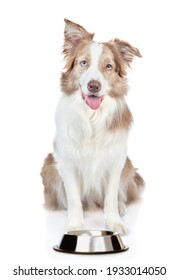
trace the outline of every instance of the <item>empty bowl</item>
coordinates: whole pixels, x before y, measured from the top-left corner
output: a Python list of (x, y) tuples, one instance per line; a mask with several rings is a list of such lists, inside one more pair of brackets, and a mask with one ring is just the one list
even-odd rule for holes
[(101, 230), (72, 230), (74, 231), (69, 231), (65, 234), (63, 235), (62, 239), (59, 244), (53, 247), (54, 250), (61, 252), (80, 254), (94, 254), (113, 253), (125, 251), (128, 249), (128, 246), (125, 246), (119, 234), (111, 231)]

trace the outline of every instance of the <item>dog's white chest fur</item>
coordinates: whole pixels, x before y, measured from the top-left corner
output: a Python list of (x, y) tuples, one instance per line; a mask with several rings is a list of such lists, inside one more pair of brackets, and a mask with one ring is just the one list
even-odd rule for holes
[(109, 107), (110, 100), (106, 100), (107, 104), (103, 103), (103, 110), (93, 111), (89, 109), (79, 95), (75, 96), (67, 97), (62, 97), (58, 105), (56, 116), (56, 131), (54, 156), (58, 163), (58, 167), (63, 179), (63, 170), (69, 171), (69, 162), (75, 169), (77, 179), (82, 199), (90, 206), (95, 203), (103, 204), (104, 196), (104, 189), (108, 183), (108, 178), (113, 171), (114, 167), (121, 166), (121, 161), (124, 162), (126, 155), (126, 141), (127, 135), (126, 131), (119, 131), (111, 133), (106, 127), (107, 120), (112, 117), (113, 110), (110, 109), (115, 106), (112, 101)]

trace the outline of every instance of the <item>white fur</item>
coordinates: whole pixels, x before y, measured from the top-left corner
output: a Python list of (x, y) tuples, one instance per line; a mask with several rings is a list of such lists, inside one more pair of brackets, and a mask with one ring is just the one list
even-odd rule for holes
[[(120, 218), (118, 206), (118, 201), (125, 202), (126, 196), (120, 185), (120, 175), (126, 159), (126, 151), (127, 131), (123, 130), (118, 130), (111, 132), (107, 129), (106, 124), (112, 117), (117, 105), (115, 99), (106, 95), (98, 110), (93, 110), (86, 104), (81, 95), (81, 90), (78, 90), (70, 96), (63, 94), (59, 102), (56, 113), (56, 134), (54, 144), (55, 149), (53, 154), (56, 161), (59, 173), (63, 180), (66, 196), (64, 194), (63, 186), (59, 186), (57, 197), (58, 197), (59, 203), (67, 207), (68, 204), (68, 229), (81, 228), (83, 225), (83, 215), (82, 202), (91, 207), (96, 203), (104, 207), (104, 212), (107, 226), (110, 230), (117, 231), (121, 233), (125, 233), (126, 229)], [(91, 50), (92, 64), (81, 78), (80, 81), (83, 87), (85, 93), (87, 84), (91, 79), (99, 80), (106, 92), (109, 85), (98, 68), (98, 63), (102, 49), (101, 45), (92, 43)], [(123, 101), (121, 104), (121, 111), (123, 108)]]

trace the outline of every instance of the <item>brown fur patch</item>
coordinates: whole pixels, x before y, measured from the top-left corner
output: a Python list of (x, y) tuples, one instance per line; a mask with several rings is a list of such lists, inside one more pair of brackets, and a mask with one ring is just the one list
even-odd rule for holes
[[(123, 60), (121, 53), (119, 52), (114, 44), (108, 42), (103, 44), (103, 52), (101, 57), (101, 61), (100, 70), (108, 81), (110, 89), (109, 94), (112, 98), (115, 98), (117, 106), (115, 111), (111, 122), (107, 124), (107, 128), (108, 126), (109, 130), (113, 131), (117, 129), (124, 129), (128, 130), (130, 127), (133, 120), (132, 114), (131, 113), (128, 107), (125, 103), (125, 101), (123, 97), (127, 94), (127, 88), (128, 90), (126, 78), (122, 76), (124, 76), (126, 72), (125, 71), (126, 65)], [(114, 68), (109, 71), (105, 71), (105, 67), (103, 70), (103, 65), (107, 65), (109, 62), (113, 67)]]
[[(77, 46), (82, 40), (88, 40), (88, 41), (93, 39), (94, 35), (94, 33), (92, 33), (88, 32), (85, 28), (78, 24), (71, 21), (67, 19), (64, 19), (65, 23), (65, 28), (64, 32), (65, 40), (73, 46)], [(65, 48), (64, 49), (65, 51)]]
[(66, 71), (68, 72), (62, 73), (61, 80), (61, 87), (63, 92), (68, 95), (72, 95), (79, 87), (78, 82), (75, 75), (74, 71), (70, 70)]
[(69, 95), (73, 94), (79, 87), (77, 79), (79, 74), (74, 68), (77, 57), (81, 50), (83, 49), (92, 41), (94, 34), (88, 32), (81, 26), (80, 25), (65, 19), (65, 24), (66, 22), (64, 34), (65, 39), (64, 40), (63, 53), (65, 57), (66, 61), (65, 70), (62, 74), (61, 77), (61, 85), (63, 92)]
[(116, 55), (115, 56), (118, 54), (118, 57), (122, 58), (123, 61), (125, 65), (124, 66), (123, 64), (124, 75), (126, 75), (125, 66), (126, 64), (126, 66), (130, 67), (130, 64), (133, 60), (134, 56), (142, 57), (139, 50), (131, 45), (127, 42), (116, 38), (117, 39), (112, 40), (108, 42), (108, 45)]
[(86, 59), (86, 60), (90, 61), (90, 57), (88, 51), (90, 43), (89, 41), (84, 40), (76, 47), (72, 56), (66, 57), (66, 61), (65, 70), (62, 74), (61, 77), (61, 85), (63, 92), (67, 94), (68, 95), (72, 95), (79, 87), (79, 77), (84, 69), (81, 68), (83, 67), (77, 67), (79, 66), (80, 58)]
[(120, 101), (119, 101), (116, 109), (113, 115), (112, 121), (111, 122), (107, 124), (107, 126), (110, 131), (114, 131), (119, 129), (123, 129), (128, 130), (130, 127), (133, 121), (133, 118), (131, 113), (127, 105), (126, 104), (121, 107), (125, 107), (123, 108), (121, 108)]
[[(126, 95), (128, 87), (127, 86), (127, 82), (126, 78), (121, 78), (124, 73), (125, 65), (122, 59), (121, 57), (120, 59), (120, 54), (114, 52), (108, 43), (104, 43), (103, 46), (103, 51), (100, 60), (99, 70), (102, 72), (105, 78), (108, 82), (110, 88), (109, 95), (115, 98), (118, 98), (123, 96)], [(109, 71), (106, 70), (106, 66), (109, 62), (113, 67), (114, 68)]]
[(121, 54), (116, 47), (116, 45), (110, 41), (106, 43), (104, 43), (104, 46), (109, 49), (113, 56), (113, 57), (115, 64), (115, 70), (118, 74), (120, 77), (124, 77), (126, 74), (126, 66), (124, 62)]
[(88, 43), (86, 42), (92, 41), (94, 34), (88, 32), (80, 25), (66, 19), (65, 20), (65, 24), (66, 22), (64, 34), (65, 39), (64, 41), (63, 52), (65, 56), (66, 59), (69, 59), (70, 57), (74, 57), (75, 51), (76, 53), (76, 48), (83, 42)]
[(139, 50), (131, 45), (127, 42), (122, 40), (116, 39), (115, 38), (114, 43), (117, 47), (117, 48), (120, 52), (123, 58), (123, 59), (127, 65), (128, 66), (130, 66), (130, 64), (132, 61), (134, 57), (135, 56), (142, 57), (142, 55), (141, 55)]
[(121, 179), (123, 186), (124, 184), (126, 189), (127, 187), (127, 202), (129, 203), (139, 198), (139, 196), (141, 192), (145, 185), (145, 183), (142, 177), (137, 173), (135, 168), (134, 168), (132, 163), (130, 159), (127, 157), (124, 167), (121, 174)]
[(56, 164), (52, 155), (53, 154), (49, 154), (44, 161), (44, 162), (40, 175), (41, 175), (44, 187), (44, 194), (45, 202), (44, 206), (49, 209), (53, 210), (57, 209), (59, 205), (58, 204), (55, 189), (55, 187), (61, 178), (60, 177), (56, 168), (55, 167)]

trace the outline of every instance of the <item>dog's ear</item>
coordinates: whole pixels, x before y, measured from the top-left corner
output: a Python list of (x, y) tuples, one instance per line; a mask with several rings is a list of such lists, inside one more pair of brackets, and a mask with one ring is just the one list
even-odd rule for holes
[(65, 23), (64, 38), (65, 36), (64, 49), (63, 51), (65, 55), (67, 55), (73, 53), (75, 48), (84, 40), (89, 41), (93, 39), (94, 34), (88, 32), (81, 26), (80, 25), (66, 19), (64, 19)]
[(113, 42), (116, 46), (122, 57), (125, 63), (130, 67), (130, 63), (131, 63), (134, 57), (135, 56), (142, 57), (142, 55), (141, 55), (139, 50), (128, 43), (128, 42), (117, 39), (116, 38)]

